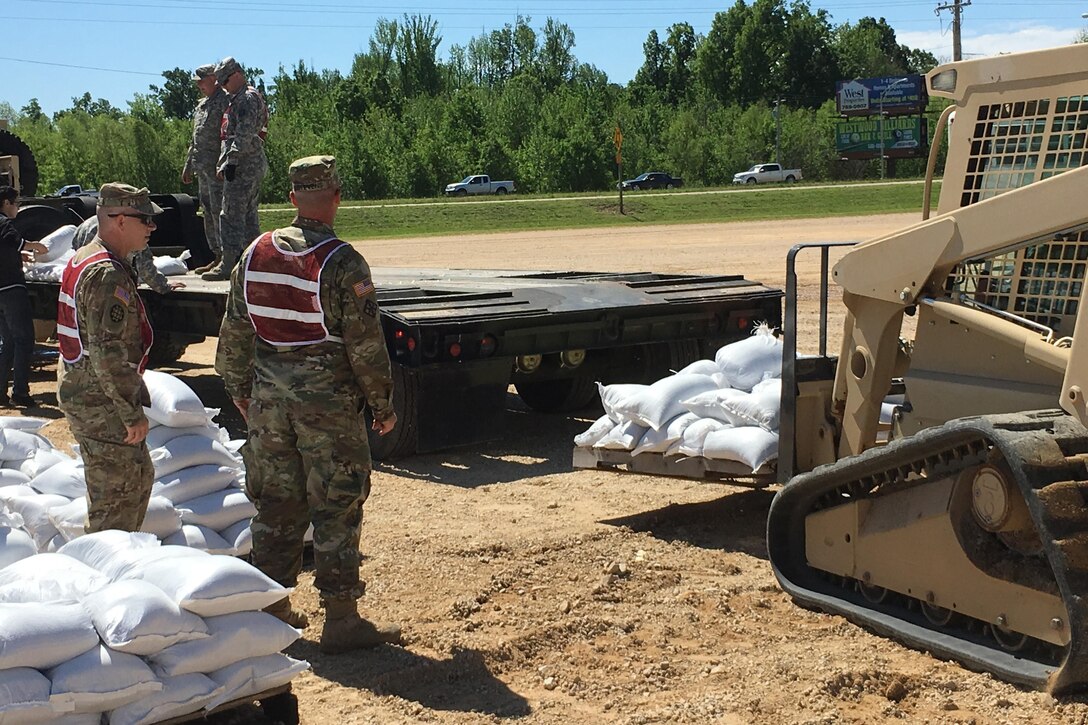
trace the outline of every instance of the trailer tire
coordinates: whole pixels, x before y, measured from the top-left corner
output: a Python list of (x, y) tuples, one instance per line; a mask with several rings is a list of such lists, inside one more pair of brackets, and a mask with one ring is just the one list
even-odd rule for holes
[(525, 381), (516, 383), (515, 387), (522, 401), (535, 411), (546, 413), (557, 413), (578, 410), (588, 407), (594, 400), (597, 394), (596, 383), (592, 376), (583, 374), (579, 376), (538, 381)]
[(26, 197), (32, 197), (36, 195), (39, 178), (39, 173), (36, 161), (31, 150), (24, 141), (10, 131), (0, 130), (0, 156), (17, 156), (19, 160), (20, 195)]
[(183, 342), (168, 333), (161, 332), (156, 334), (151, 348), (148, 354), (148, 366), (153, 368), (174, 363), (178, 361), (184, 353), (188, 343)]
[(298, 699), (292, 692), (287, 691), (259, 700), (260, 709), (267, 719), (281, 725), (299, 725), (300, 721), (299, 716)]
[(394, 410), (397, 416), (397, 422), (393, 430), (383, 437), (371, 428), (373, 418), (370, 408), (366, 405), (364, 418), (370, 445), (371, 455), (374, 460), (389, 461), (401, 459), (413, 455), (416, 451), (418, 440), (418, 413), (419, 381), (417, 377), (406, 373), (402, 366), (395, 363), (391, 364), (394, 392)]

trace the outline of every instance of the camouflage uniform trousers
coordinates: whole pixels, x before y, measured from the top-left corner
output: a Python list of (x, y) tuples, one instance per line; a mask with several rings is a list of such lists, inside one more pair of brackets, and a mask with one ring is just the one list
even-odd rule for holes
[(353, 396), (307, 405), (262, 400), (257, 392), (248, 409), (249, 438), (241, 450), (246, 468), (246, 491), (258, 511), (252, 522), (252, 563), (270, 577), (288, 588), (295, 586), (302, 564), (305, 531), (312, 521), (314, 527), (315, 585), (323, 599), (360, 599), (366, 586), (359, 578), (362, 508), (370, 490), (371, 460), (364, 419)]
[(233, 182), (224, 180), (219, 230), (221, 247), (224, 256), (237, 261), (243, 250), (259, 235), (260, 231), (257, 209), (260, 185), (268, 170), (267, 161), (263, 153), (254, 158), (248, 159), (237, 166)]
[(217, 256), (221, 253), (220, 230), (220, 219), (223, 197), (223, 187), (224, 183), (216, 178), (213, 161), (206, 170), (202, 170), (197, 173), (198, 179), (199, 198), (202, 211), (205, 233), (210, 250)]
[(115, 416), (100, 408), (74, 411), (71, 406), (65, 406), (65, 413), (83, 458), (88, 500), (86, 534), (113, 528), (133, 532), (139, 531), (146, 513), (154, 479), (154, 468), (146, 443), (131, 445), (122, 442), (126, 434), (125, 426)]

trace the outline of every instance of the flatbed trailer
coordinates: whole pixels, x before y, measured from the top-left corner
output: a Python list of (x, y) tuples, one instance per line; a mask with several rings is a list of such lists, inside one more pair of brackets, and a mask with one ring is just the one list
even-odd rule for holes
[[(758, 322), (780, 326), (782, 292), (735, 274), (709, 275), (503, 270), (466, 270), (374, 267), (372, 271), (381, 308), (383, 329), (393, 365), (398, 425), (390, 435), (371, 438), (374, 456), (384, 460), (502, 437), (507, 393), (511, 384), (528, 407), (545, 412), (563, 412), (587, 407), (596, 397), (595, 382), (650, 382), (699, 358), (711, 356), (720, 345), (747, 336)], [(159, 363), (179, 356), (185, 345), (218, 334), (229, 283), (207, 282), (191, 274), (175, 278), (186, 285), (166, 296), (141, 288), (158, 340)], [(175, 204), (164, 218), (163, 238), (151, 240), (155, 250), (177, 252), (181, 240), (194, 252), (190, 264), (207, 258), (207, 248), (190, 197), (154, 196), (160, 206)], [(34, 316), (40, 320), (55, 321), (58, 282), (28, 282)], [(44, 210), (30, 215), (42, 231), (45, 217), (80, 213), (71, 203), (37, 200)]]

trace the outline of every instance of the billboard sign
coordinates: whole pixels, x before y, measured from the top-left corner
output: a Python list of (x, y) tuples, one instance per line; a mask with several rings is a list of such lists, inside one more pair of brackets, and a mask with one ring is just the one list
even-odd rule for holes
[(901, 115), (922, 113), (927, 105), (928, 97), (924, 76), (919, 75), (909, 75), (841, 81), (836, 82), (836, 99), (837, 109), (840, 115), (850, 116), (879, 114), (882, 110), (885, 115)]
[[(924, 156), (928, 154), (928, 140), (926, 119), (919, 117), (893, 117), (883, 119), (884, 152), (885, 156), (899, 158)], [(881, 125), (880, 119), (841, 120), (835, 124), (836, 151), (844, 158), (857, 159), (879, 158), (881, 149), (880, 135)]]

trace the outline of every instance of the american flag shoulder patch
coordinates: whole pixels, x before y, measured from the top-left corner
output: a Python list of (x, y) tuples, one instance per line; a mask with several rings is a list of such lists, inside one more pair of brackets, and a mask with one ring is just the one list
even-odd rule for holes
[(362, 297), (374, 291), (374, 285), (370, 279), (358, 282), (353, 285), (353, 290), (357, 297)]
[(130, 301), (130, 293), (121, 286), (117, 286), (114, 293), (114, 297), (125, 303), (127, 305)]

